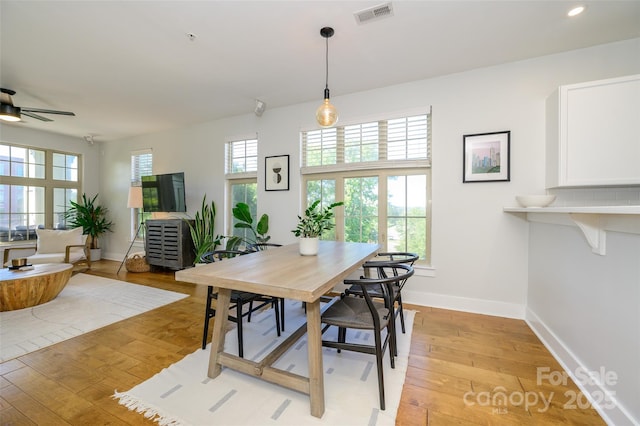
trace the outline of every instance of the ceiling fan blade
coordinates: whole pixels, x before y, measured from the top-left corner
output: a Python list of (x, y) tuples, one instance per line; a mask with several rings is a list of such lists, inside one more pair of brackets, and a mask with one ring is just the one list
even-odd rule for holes
[(28, 112), (39, 113), (54, 114), (71, 116), (75, 116), (76, 115), (72, 112), (62, 111), (43, 109), (35, 108), (21, 108), (21, 109), (23, 113)]
[(33, 112), (22, 110), (21, 113), (23, 115), (43, 121), (48, 122), (54, 121), (50, 119), (33, 113)]

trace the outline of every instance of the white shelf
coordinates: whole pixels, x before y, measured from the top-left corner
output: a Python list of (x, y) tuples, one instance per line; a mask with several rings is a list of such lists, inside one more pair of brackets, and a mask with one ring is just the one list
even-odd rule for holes
[(505, 207), (504, 212), (517, 213), (575, 213), (598, 214), (613, 214), (636, 215), (640, 215), (640, 205), (625, 205), (621, 206), (579, 206), (551, 207), (530, 207), (526, 208), (520, 207)]
[(640, 205), (626, 205), (624, 206), (578, 206), (530, 208), (514, 207), (505, 207), (504, 211), (508, 213), (525, 213), (527, 221), (561, 225), (567, 225), (578, 226), (582, 231), (593, 252), (599, 255), (606, 255), (606, 231), (612, 231), (636, 234), (640, 234)]

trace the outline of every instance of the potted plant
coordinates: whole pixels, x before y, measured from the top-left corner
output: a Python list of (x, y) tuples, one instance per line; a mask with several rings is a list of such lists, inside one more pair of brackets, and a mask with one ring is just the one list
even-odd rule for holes
[(206, 193), (203, 198), (200, 211), (196, 213), (194, 218), (186, 221), (190, 229), (190, 232), (194, 246), (195, 258), (195, 264), (200, 263), (200, 259), (202, 255), (210, 251), (215, 250), (220, 243), (221, 236), (216, 236), (214, 231), (215, 225), (216, 210), (214, 201), (209, 205), (206, 201)]
[(96, 204), (97, 194), (90, 199), (83, 193), (81, 203), (70, 201), (71, 207), (66, 211), (65, 216), (67, 221), (67, 225), (73, 228), (79, 227), (83, 227), (83, 234), (88, 235), (89, 245), (92, 260), (100, 260), (101, 254), (99, 243), (99, 237), (108, 231), (110, 232), (114, 222), (107, 220), (106, 215), (108, 212), (106, 208)]
[(320, 200), (315, 200), (305, 211), (303, 217), (298, 216), (299, 221), (295, 229), (291, 231), (298, 237), (300, 237), (300, 254), (305, 255), (316, 255), (318, 251), (319, 239), (324, 231), (330, 230), (335, 226), (332, 220), (334, 219), (333, 208), (345, 204), (342, 202), (335, 202), (319, 210)]
[(243, 242), (246, 245), (261, 243), (266, 243), (271, 238), (267, 234), (269, 230), (269, 217), (267, 214), (263, 214), (255, 224), (250, 211), (250, 207), (245, 203), (236, 203), (236, 206), (232, 209), (233, 217), (239, 221), (233, 227), (240, 229), (247, 229), (250, 231), (252, 236), (248, 238), (237, 236), (231, 236), (228, 238), (226, 246), (228, 250), (238, 250)]

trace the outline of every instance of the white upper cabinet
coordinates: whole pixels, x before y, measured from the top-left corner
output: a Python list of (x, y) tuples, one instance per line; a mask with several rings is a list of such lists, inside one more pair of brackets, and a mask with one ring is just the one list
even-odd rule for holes
[(562, 86), (546, 100), (546, 184), (547, 188), (562, 187), (640, 185), (640, 75), (630, 76)]

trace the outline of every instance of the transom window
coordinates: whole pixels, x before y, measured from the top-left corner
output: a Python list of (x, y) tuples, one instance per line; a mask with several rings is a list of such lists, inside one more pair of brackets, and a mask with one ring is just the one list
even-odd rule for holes
[(257, 139), (248, 139), (246, 140), (231, 141), (226, 144), (226, 160), (225, 169), (227, 174), (233, 174), (257, 171)]

